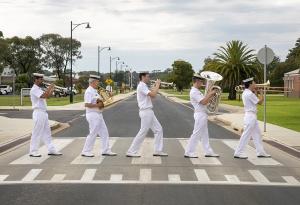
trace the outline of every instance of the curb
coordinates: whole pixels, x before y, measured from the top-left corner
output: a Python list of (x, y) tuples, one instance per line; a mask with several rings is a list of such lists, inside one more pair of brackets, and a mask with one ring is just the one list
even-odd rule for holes
[[(0, 146), (0, 155), (7, 153), (10, 150), (26, 142), (27, 141), (29, 141), (31, 137), (31, 133), (26, 133), (28, 134), (25, 134), (20, 137), (14, 138), (7, 142), (2, 143)], [(51, 131), (53, 131), (61, 127), (61, 126), (60, 122), (56, 122), (51, 126), (50, 127)]]

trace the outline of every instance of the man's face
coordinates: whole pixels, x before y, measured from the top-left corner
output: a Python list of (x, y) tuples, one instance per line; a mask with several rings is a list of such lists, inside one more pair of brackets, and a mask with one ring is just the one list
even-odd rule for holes
[(39, 79), (35, 79), (35, 84), (39, 86), (41, 86), (44, 80), (43, 78), (37, 78)]
[(249, 85), (249, 89), (252, 90), (256, 89), (255, 88), (255, 84), (256, 85), (255, 81), (251, 81), (253, 82)]
[(94, 89), (98, 89), (99, 81), (100, 80), (94, 80), (91, 84)]
[(199, 79), (197, 79), (196, 83), (197, 81), (197, 87), (200, 88), (202, 86), (203, 82), (203, 80)]
[(146, 76), (142, 76), (142, 81), (147, 84), (148, 82), (149, 84), (150, 79), (150, 75), (148, 74), (144, 75)]

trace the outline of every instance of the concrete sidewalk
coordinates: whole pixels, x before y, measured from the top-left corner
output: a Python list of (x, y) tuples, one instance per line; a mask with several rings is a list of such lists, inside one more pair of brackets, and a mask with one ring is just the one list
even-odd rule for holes
[[(15, 141), (25, 139), (30, 137), (33, 125), (32, 119), (11, 119), (0, 115), (0, 148), (9, 144)], [(260, 128), (262, 132), (265, 141), (269, 141), (278, 143), (293, 150), (294, 151), (299, 153), (300, 147), (300, 132), (298, 132), (281, 127), (268, 123), (266, 125), (266, 132), (263, 132), (264, 126), (263, 122), (259, 121)], [(229, 113), (223, 113), (219, 115), (208, 117), (212, 120), (220, 121), (231, 127), (233, 131), (238, 131), (239, 135), (243, 132), (244, 112), (243, 107), (240, 107), (223, 104), (220, 104), (219, 108), (229, 111)], [(48, 110), (84, 110), (84, 103), (80, 102), (63, 106), (48, 106)], [(119, 94), (114, 96), (114, 100), (109, 106), (114, 104), (135, 94), (135, 92), (124, 94)], [(179, 99), (174, 95), (167, 94), (163, 92), (159, 92), (163, 95), (170, 100), (179, 103), (191, 103), (188, 101)], [(52, 130), (56, 129), (60, 127), (60, 123), (55, 121), (50, 120), (50, 125)], [(15, 110), (30, 110), (33, 109), (29, 106), (16, 106)], [(0, 109), (0, 113), (6, 110), (11, 110), (14, 108), (11, 106), (2, 106)]]

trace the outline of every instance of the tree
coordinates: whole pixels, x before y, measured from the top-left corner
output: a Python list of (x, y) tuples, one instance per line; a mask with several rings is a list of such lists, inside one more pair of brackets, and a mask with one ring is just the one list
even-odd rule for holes
[(40, 45), (38, 40), (34, 39), (30, 36), (25, 37), (24, 39), (16, 36), (14, 37), (5, 39), (6, 43), (6, 48), (3, 52), (3, 56), (4, 64), (9, 65), (15, 71), (16, 75), (23, 73), (28, 73), (39, 72), (41, 68), (40, 64), (41, 50)]
[(30, 87), (30, 79), (29, 75), (25, 74), (20, 74), (16, 77), (15, 84), (15, 88), (17, 91), (21, 91), (22, 88), (26, 88)]
[(253, 54), (254, 50), (252, 49), (248, 49), (247, 45), (243, 45), (242, 41), (233, 41), (226, 43), (226, 47), (221, 46), (216, 53), (212, 54), (216, 57), (205, 67), (205, 70), (213, 71), (223, 76), (223, 80), (218, 84), (222, 87), (229, 87), (229, 94), (228, 99), (232, 100), (236, 100), (236, 92), (235, 87), (240, 84), (242, 80), (250, 77), (254, 77), (257, 82), (261, 81), (263, 77), (263, 70), (261, 66), (257, 63), (255, 54)]
[(176, 60), (172, 65), (173, 69), (170, 78), (167, 80), (169, 80), (176, 84), (177, 90), (180, 91), (184, 88), (189, 88), (190, 82), (191, 82), (194, 71), (191, 64), (182, 60)]
[[(63, 79), (63, 83), (65, 86), (65, 80), (67, 72), (67, 66), (71, 59), (70, 54), (70, 43), (71, 39), (69, 38), (64, 38), (58, 34), (44, 34), (39, 38), (43, 52), (43, 64), (46, 68), (55, 70), (56, 73), (59, 79)], [(76, 59), (81, 59), (82, 57), (81, 53), (78, 49), (81, 47), (81, 43), (75, 39), (72, 39), (72, 48), (73, 64), (75, 63)]]

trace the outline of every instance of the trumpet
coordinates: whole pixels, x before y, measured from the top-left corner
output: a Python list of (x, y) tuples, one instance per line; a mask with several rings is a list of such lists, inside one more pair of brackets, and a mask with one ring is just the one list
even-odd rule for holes
[[(164, 85), (166, 85), (173, 86), (173, 82), (170, 83), (166, 82), (162, 82), (159, 84)], [(153, 80), (150, 80), (151, 85), (152, 84), (155, 84), (157, 82)]]

